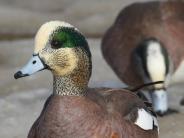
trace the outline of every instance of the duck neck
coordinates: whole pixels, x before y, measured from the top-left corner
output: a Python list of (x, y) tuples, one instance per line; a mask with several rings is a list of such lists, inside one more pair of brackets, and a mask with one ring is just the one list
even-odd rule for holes
[(87, 62), (84, 60), (80, 60), (80, 65), (75, 69), (74, 70), (71, 74), (63, 76), (55, 75), (54, 74), (53, 86), (53, 90), (54, 94), (60, 95), (65, 96), (63, 95), (74, 96), (84, 96), (86, 94), (86, 90), (88, 86), (89, 79), (91, 74), (91, 60), (87, 61)]
[(87, 88), (87, 84), (78, 84), (77, 80), (75, 81), (69, 76), (62, 77), (60, 76), (54, 76), (53, 87), (53, 93), (55, 94), (65, 96), (63, 95), (74, 96), (84, 96), (85, 94), (85, 92)]

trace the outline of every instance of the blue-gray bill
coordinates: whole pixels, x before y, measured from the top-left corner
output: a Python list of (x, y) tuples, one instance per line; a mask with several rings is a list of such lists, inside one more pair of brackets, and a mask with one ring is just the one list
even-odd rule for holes
[(17, 79), (23, 77), (28, 76), (42, 70), (46, 68), (46, 66), (43, 62), (38, 55), (33, 55), (32, 57), (26, 65), (20, 70), (16, 73), (14, 74), (14, 78)]

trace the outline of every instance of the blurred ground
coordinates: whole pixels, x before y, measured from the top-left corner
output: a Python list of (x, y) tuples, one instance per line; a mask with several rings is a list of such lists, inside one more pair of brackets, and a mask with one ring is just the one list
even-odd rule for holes
[[(27, 40), (11, 41), (9, 42), (5, 41), (0, 43), (0, 94), (0, 138), (25, 138), (32, 124), (39, 114), (46, 99), (52, 91), (52, 78), (51, 73), (47, 71), (43, 71), (35, 74), (35, 75), (17, 80), (14, 80), (13, 75), (20, 67), (25, 64), (30, 57), (32, 53), (33, 47), (33, 41), (28, 39)], [(169, 97), (170, 107), (171, 107), (180, 111), (180, 113), (172, 115), (167, 116), (163, 118), (159, 118), (160, 130), (160, 138), (184, 138), (184, 107), (179, 106), (179, 102), (184, 94), (182, 89), (184, 88), (183, 84), (173, 84), (169, 89)], [(93, 73), (90, 82), (90, 87), (100, 87), (101, 85), (105, 86), (116, 87), (125, 87), (118, 79), (104, 61), (101, 55), (100, 48), (100, 39), (89, 39), (88, 38), (93, 57)], [(177, 80), (177, 77), (174, 78)]]
[[(134, 2), (150, 1), (148, 0), (30, 0), (32, 1), (24, 0), (0, 0), (0, 39), (4, 38), (19, 37), (27, 37), (34, 34), (39, 27), (41, 23), (51, 20), (64, 20), (74, 25), (79, 28), (86, 35), (96, 37), (102, 35), (105, 31), (113, 22), (120, 10), (127, 5)], [(162, 1), (164, 0), (159, 0)]]

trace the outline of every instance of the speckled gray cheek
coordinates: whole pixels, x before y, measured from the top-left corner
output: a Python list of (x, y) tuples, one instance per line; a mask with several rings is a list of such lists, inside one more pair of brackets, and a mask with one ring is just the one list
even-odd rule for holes
[[(81, 96), (85, 95), (85, 91), (87, 87), (88, 82), (90, 77), (91, 71), (91, 59), (88, 58), (90, 58), (84, 49), (82, 50), (80, 47), (78, 48), (73, 49), (78, 56), (79, 60), (77, 68), (70, 74), (66, 76), (60, 76), (54, 75), (53, 90), (54, 94), (63, 95), (70, 95)], [(59, 64), (60, 68), (62, 65), (63, 67), (68, 66), (64, 64), (67, 63), (67, 55), (58, 49), (52, 49), (51, 46), (51, 42), (54, 36), (61, 28), (62, 27), (58, 27), (49, 37), (49, 39), (44, 49), (42, 49), (41, 53), (43, 56), (47, 55), (47, 59), (44, 59), (47, 64), (50, 68), (54, 68), (55, 67)]]
[(51, 57), (51, 55), (57, 52), (56, 50), (52, 49), (49, 42), (48, 42), (44, 48), (39, 52), (39, 55), (48, 67), (52, 66), (53, 64), (54, 63), (50, 62), (50, 59), (46, 59), (46, 55), (50, 55), (48, 56)]
[(54, 90), (53, 90), (55, 94), (62, 95), (67, 95), (80, 96), (84, 96), (86, 93), (85, 89), (89, 86), (87, 85), (90, 77), (91, 67), (90, 69), (91, 64), (91, 60), (89, 59), (87, 55), (84, 51), (85, 50), (78, 49), (74, 49), (75, 52), (78, 56), (80, 62), (78, 62), (78, 66), (76, 67), (72, 73), (66, 76), (54, 76), (54, 82), (53, 86)]

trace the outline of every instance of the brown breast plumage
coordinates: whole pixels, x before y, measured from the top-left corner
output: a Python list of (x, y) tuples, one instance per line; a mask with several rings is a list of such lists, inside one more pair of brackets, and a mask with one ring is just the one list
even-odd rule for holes
[(144, 130), (134, 123), (138, 116), (137, 110), (143, 108), (148, 109), (144, 103), (134, 94), (126, 90), (106, 89), (89, 89), (87, 96), (83, 97), (71, 96), (61, 96), (51, 95), (48, 99), (40, 116), (37, 120), (32, 127), (28, 137), (31, 138), (90, 138), (138, 138), (157, 138), (158, 136), (157, 128), (156, 126), (151, 130)]

